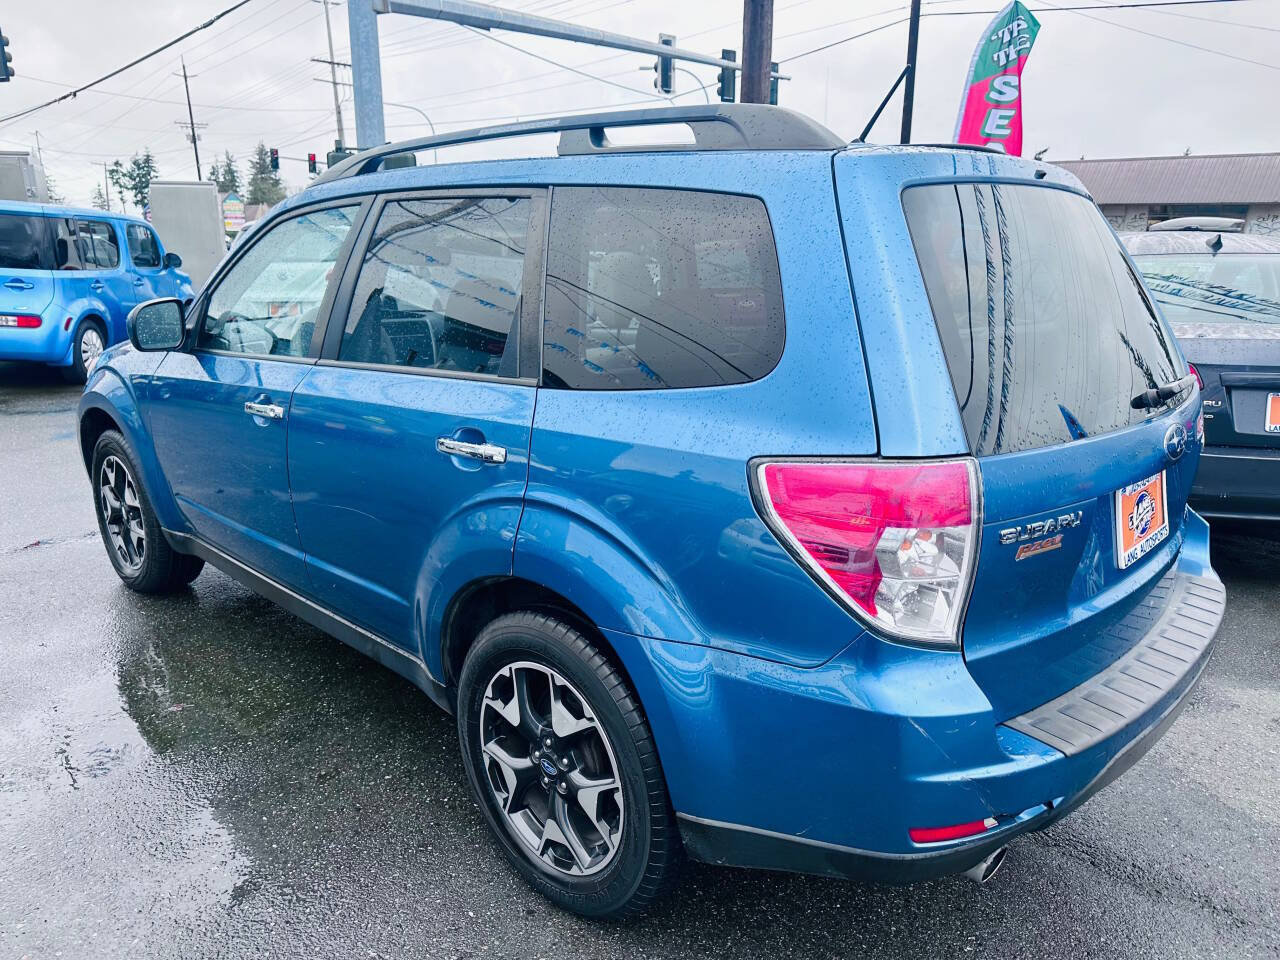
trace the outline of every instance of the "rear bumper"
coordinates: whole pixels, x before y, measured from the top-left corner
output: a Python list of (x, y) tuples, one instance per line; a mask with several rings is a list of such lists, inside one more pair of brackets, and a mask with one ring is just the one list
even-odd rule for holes
[[(1135, 763), (1174, 721), (1208, 661), (1224, 607), (1225, 592), (1208, 563), (1207, 526), (1189, 514), (1181, 552), (1162, 583), (1163, 607), (1130, 651), (1070, 692), (1003, 724), (956, 654), (907, 648), (865, 635), (832, 662), (806, 671), (696, 647), (644, 640), (648, 664), (626, 664), (649, 714), (686, 845), (693, 858), (721, 864), (893, 882), (914, 882), (965, 870), (1026, 831), (1042, 829), (1076, 807)], [(912, 843), (908, 830), (991, 819), (996, 825), (975, 838), (934, 843)], [(627, 640), (611, 637), (621, 653)]]
[(1212, 446), (1204, 448), (1190, 496), (1189, 502), (1196, 511), (1209, 518), (1245, 520), (1280, 521), (1280, 449)]
[(62, 323), (51, 322), (46, 316), (40, 327), (32, 329), (10, 327), (0, 328), (0, 360), (28, 361), (60, 364), (69, 357), (72, 332), (63, 329)]

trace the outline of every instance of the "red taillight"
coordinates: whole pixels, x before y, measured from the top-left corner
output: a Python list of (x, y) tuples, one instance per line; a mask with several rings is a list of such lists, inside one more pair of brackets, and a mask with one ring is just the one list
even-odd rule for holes
[(1198, 387), (1203, 391), (1204, 386), (1202, 378), (1194, 364), (1190, 363), (1187, 364), (1190, 374), (1195, 377)]
[(766, 522), (808, 569), (856, 614), (889, 633), (912, 640), (958, 644), (958, 630), (971, 579), (980, 521), (977, 499), (976, 465), (971, 459), (938, 462), (824, 461), (764, 462), (757, 467), (757, 483)]
[(931, 843), (965, 838), (983, 833), (997, 825), (997, 821), (990, 817), (983, 820), (943, 827), (931, 828), (910, 828), (908, 832), (913, 843)]
[(0, 327), (37, 328), (41, 326), (42, 322), (41, 317), (37, 315), (9, 314), (0, 314)]

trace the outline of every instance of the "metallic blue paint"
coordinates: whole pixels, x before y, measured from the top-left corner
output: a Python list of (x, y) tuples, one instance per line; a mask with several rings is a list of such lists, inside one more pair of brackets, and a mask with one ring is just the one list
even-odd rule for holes
[[(94, 321), (101, 325), (108, 346), (127, 339), (126, 320), (129, 311), (140, 302), (167, 295), (189, 301), (194, 296), (189, 277), (179, 269), (136, 266), (129, 250), (125, 229), (128, 224), (148, 225), (141, 219), (100, 210), (0, 201), (0, 213), (23, 214), (50, 218), (77, 217), (107, 222), (117, 238), (121, 262), (113, 269), (54, 271), (0, 269), (0, 313), (30, 312), (42, 316), (43, 324), (36, 329), (0, 329), (0, 360), (27, 360), (62, 367), (71, 366), (76, 335), (83, 322)], [(17, 279), (33, 285), (28, 290), (7, 289), (6, 280)], [(157, 235), (157, 245), (163, 262), (165, 250)]]
[[(1183, 506), (1199, 454), (1198, 442), (1168, 471), (1171, 534), (1163, 546), (1124, 572), (1115, 568), (1110, 492), (1167, 465), (1161, 439), (1171, 420), (1188, 420), (1198, 401), (1133, 428), (1063, 446), (981, 460), (985, 516), (979, 564), (961, 651), (904, 646), (865, 630), (803, 571), (770, 533), (751, 502), (746, 464), (753, 457), (788, 455), (931, 457), (964, 454), (968, 446), (898, 196), (906, 184), (947, 178), (1016, 180), (1061, 189), (1080, 189), (1060, 171), (977, 151), (855, 147), (836, 153), (659, 153), (468, 163), (392, 170), (326, 183), (283, 202), (244, 243), (251, 246), (275, 221), (306, 204), (385, 191), (455, 186), (609, 184), (733, 191), (763, 198), (775, 231), (786, 310), (787, 344), (777, 369), (759, 381), (729, 387), (621, 393), (563, 391), (510, 382), (335, 364), (329, 356), (294, 362), (175, 352), (148, 371), (133, 351), (110, 351), (80, 404), (114, 412), (143, 460), (142, 475), (167, 528), (191, 532), (383, 639), (407, 655), (403, 671), (425, 687), (447, 680), (440, 649), (449, 604), (475, 585), (513, 575), (567, 598), (593, 622), (623, 664), (653, 730), (674, 807), (683, 814), (886, 854), (919, 852), (906, 830), (999, 816), (1001, 836), (1044, 823), (1157, 720), (1164, 707), (1072, 758), (999, 722), (1092, 676), (1086, 661), (1099, 631), (1136, 605), (1165, 571), (1210, 577), (1206, 524)], [(998, 541), (999, 528), (1069, 510), (1084, 512), (1059, 549), (1020, 563)], [(486, 466), (436, 451), (441, 436), (501, 444), (507, 463)], [(283, 421), (247, 417), (242, 402), (265, 396), (287, 409)]]

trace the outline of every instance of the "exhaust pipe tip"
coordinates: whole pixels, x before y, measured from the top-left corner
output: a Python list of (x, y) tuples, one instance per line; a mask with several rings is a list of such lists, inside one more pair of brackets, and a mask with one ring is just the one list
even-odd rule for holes
[(1008, 847), (1001, 847), (972, 867), (964, 871), (963, 875), (978, 884), (986, 884), (998, 871), (1006, 858), (1008, 851)]

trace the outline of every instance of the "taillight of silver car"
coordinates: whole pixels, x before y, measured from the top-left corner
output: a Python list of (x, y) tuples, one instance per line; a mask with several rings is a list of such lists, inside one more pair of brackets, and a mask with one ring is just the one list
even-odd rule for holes
[(959, 633), (974, 573), (981, 526), (981, 499), (976, 461), (967, 458), (941, 461), (882, 461), (825, 459), (757, 461), (753, 464), (755, 495), (765, 522), (792, 554), (832, 596), (878, 633), (914, 642), (959, 647)]

